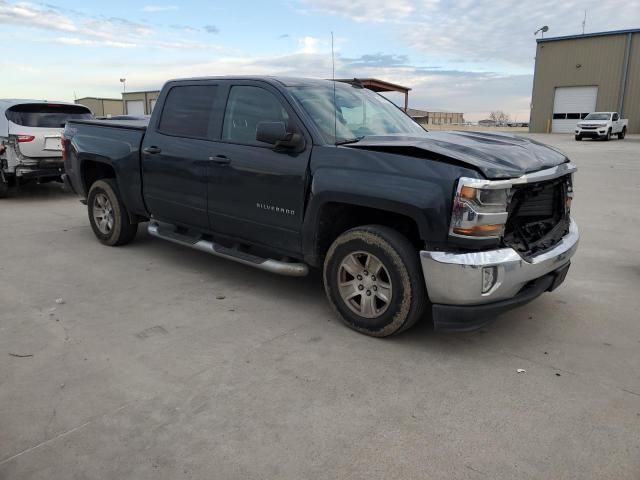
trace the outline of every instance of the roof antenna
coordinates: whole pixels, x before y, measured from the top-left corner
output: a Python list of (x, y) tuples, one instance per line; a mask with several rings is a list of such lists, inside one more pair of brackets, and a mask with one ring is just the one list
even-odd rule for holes
[(333, 94), (334, 112), (334, 142), (337, 146), (337, 114), (336, 91), (335, 66), (334, 43), (334, 35), (332, 30), (331, 35), (331, 45), (332, 67)]

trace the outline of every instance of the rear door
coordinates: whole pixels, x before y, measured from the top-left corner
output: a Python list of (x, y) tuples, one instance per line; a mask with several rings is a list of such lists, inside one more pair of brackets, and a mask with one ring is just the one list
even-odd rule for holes
[(60, 141), (62, 132), (67, 121), (73, 119), (89, 119), (94, 117), (86, 107), (78, 105), (34, 103), (28, 103), (13, 106), (7, 110), (6, 115), (8, 119), (8, 133), (17, 139), (20, 152), (23, 156), (31, 158), (40, 158), (61, 157), (61, 145)]
[(219, 88), (216, 82), (196, 81), (194, 82), (182, 82), (168, 87), (164, 98), (159, 99), (158, 108), (162, 108), (162, 112), (156, 112), (144, 138), (142, 148), (143, 194), (146, 205), (155, 218), (183, 226), (206, 230), (210, 229), (207, 211), (207, 175), (209, 159), (212, 150), (212, 139), (215, 131), (219, 130), (220, 116), (215, 114)]
[[(261, 244), (285, 252), (297, 253), (301, 250), (300, 239), (308, 166), (311, 150), (311, 142), (301, 123), (282, 94), (268, 83), (256, 81), (229, 82), (220, 140), (217, 144), (209, 175), (208, 194), (209, 217), (212, 230), (257, 244)], [(288, 129), (300, 132), (307, 138), (305, 151), (297, 152), (274, 149), (273, 145), (266, 144), (256, 140), (256, 124), (263, 121), (272, 122), (284, 122)]]

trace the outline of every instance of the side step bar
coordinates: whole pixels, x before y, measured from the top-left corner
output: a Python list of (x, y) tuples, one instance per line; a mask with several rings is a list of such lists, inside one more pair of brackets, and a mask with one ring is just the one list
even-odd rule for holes
[(159, 238), (204, 252), (263, 270), (278, 274), (299, 277), (307, 275), (309, 270), (307, 265), (303, 263), (297, 263), (285, 262), (272, 259), (267, 259), (229, 248), (223, 246), (201, 238), (196, 238), (181, 234), (162, 227), (158, 223), (151, 221), (148, 225), (148, 232), (151, 236)]

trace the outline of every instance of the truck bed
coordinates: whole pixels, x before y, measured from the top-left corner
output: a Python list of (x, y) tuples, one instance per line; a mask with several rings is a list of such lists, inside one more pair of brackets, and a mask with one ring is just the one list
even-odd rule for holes
[[(143, 216), (147, 214), (142, 197), (141, 146), (148, 124), (148, 120), (74, 120), (68, 122), (64, 132), (65, 142), (67, 142), (68, 154), (65, 163), (65, 170), (70, 179), (73, 188), (82, 198), (87, 198), (92, 171), (104, 171), (108, 169), (114, 173), (110, 176), (116, 179), (121, 193), (132, 214)], [(80, 166), (82, 158), (84, 171)]]

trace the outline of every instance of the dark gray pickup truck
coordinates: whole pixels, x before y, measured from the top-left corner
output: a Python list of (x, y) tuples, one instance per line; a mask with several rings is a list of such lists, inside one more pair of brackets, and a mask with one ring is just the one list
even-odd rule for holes
[(374, 336), (387, 336), (403, 331), (427, 314), (438, 330), (469, 330), (482, 326), (504, 310), (528, 302), (544, 292), (554, 290), (564, 279), (578, 244), (578, 230), (570, 215), (573, 166), (563, 153), (529, 139), (507, 135), (469, 132), (433, 133), (425, 131), (389, 101), (354, 82), (350, 84), (319, 80), (263, 77), (172, 80), (164, 86), (150, 121), (69, 121), (64, 132), (65, 182), (84, 199), (95, 236), (105, 245), (122, 245), (134, 239), (139, 222), (147, 222), (150, 235), (265, 270), (292, 276), (306, 275), (310, 267), (322, 269), (327, 297), (342, 320), (352, 329)]

